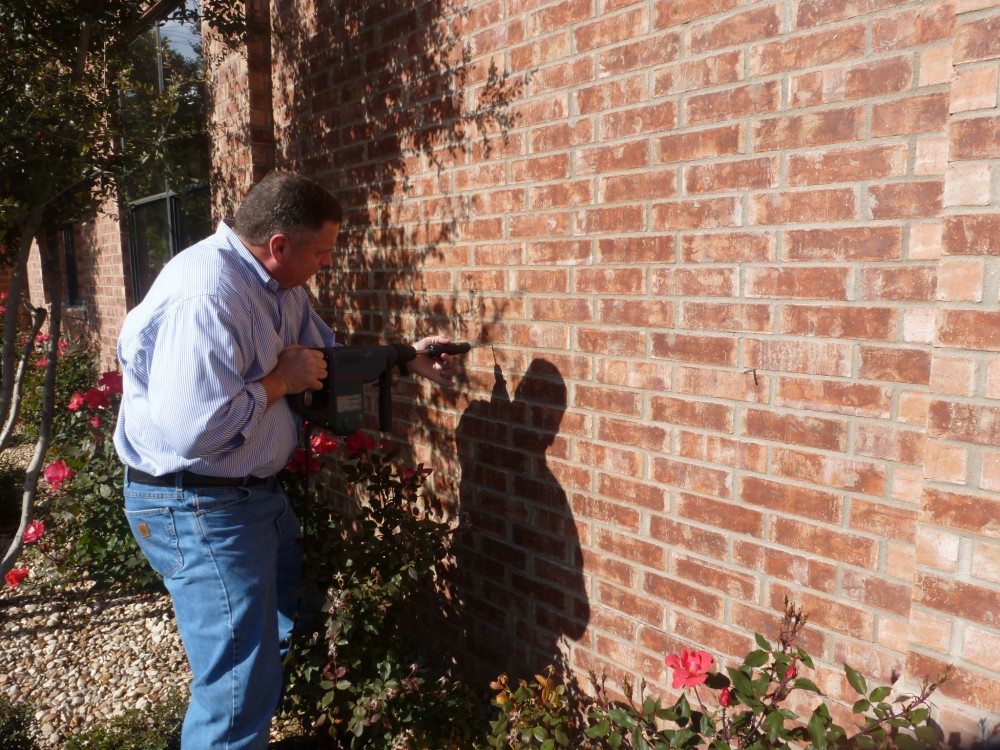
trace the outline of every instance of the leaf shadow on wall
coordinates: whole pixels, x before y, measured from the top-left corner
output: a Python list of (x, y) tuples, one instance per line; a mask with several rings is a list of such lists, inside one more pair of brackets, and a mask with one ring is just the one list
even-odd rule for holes
[(273, 14), (272, 57), (277, 166), (306, 174), (336, 193), (348, 212), (332, 269), (318, 277), (317, 302), (320, 310), (349, 343), (362, 344), (440, 332), (456, 337), (482, 339), (484, 329), (502, 320), (508, 293), (449, 269), (469, 267), (473, 240), (467, 228), (474, 218), (475, 191), (462, 183), (462, 171), (505, 141), (511, 124), (510, 107), (522, 90), (521, 82), (487, 59), (472, 60), (472, 49), (463, 41), (469, 15), (456, 0), (431, 0), (396, 3), (363, 0), (299, 3), (277, 0)]
[(562, 641), (580, 639), (589, 623), (590, 607), (583, 574), (581, 545), (566, 493), (547, 464), (546, 452), (558, 438), (559, 426), (567, 404), (566, 385), (557, 367), (544, 359), (533, 359), (511, 398), (499, 363), (494, 367), (494, 387), (490, 398), (474, 401), (463, 414), (456, 433), (461, 469), (459, 521), (453, 544), (453, 568), (448, 580), (450, 610), (444, 613), (444, 626), (455, 651), (454, 664), (462, 674), (489, 679), (502, 672), (527, 679), (553, 665), (559, 668), (565, 663)]

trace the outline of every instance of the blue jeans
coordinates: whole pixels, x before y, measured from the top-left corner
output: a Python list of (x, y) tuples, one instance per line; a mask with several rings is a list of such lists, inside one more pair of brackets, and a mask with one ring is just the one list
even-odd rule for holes
[(271, 720), (283, 688), (282, 661), (287, 652), (295, 614), (302, 567), (298, 521), (282, 488), (274, 481), (250, 487), (187, 489), (146, 485), (125, 481), (125, 509), (132, 532), (153, 568), (162, 575), (173, 602), (177, 625), (192, 670), (191, 699), (182, 730), (182, 747), (186, 750), (262, 750), (267, 747)]

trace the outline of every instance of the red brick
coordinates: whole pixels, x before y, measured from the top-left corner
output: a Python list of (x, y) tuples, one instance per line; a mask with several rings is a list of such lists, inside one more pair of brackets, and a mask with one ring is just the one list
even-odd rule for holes
[(567, 293), (569, 289), (569, 277), (566, 271), (547, 269), (539, 269), (537, 270), (522, 270), (517, 272), (514, 278), (513, 290), (535, 293)]
[[(590, 120), (581, 120), (571, 125), (571, 124), (564, 122), (536, 127), (529, 131), (529, 142), (532, 153), (537, 154), (545, 152), (565, 149), (569, 147), (591, 143), (594, 139), (593, 126)], [(501, 177), (496, 177), (496, 183), (502, 183)]]
[(836, 600), (806, 592), (799, 592), (782, 585), (775, 584), (771, 588), (769, 600), (770, 606), (775, 609), (782, 606), (786, 598), (797, 603), (808, 615), (811, 623), (848, 636), (870, 641), (874, 628), (874, 616), (871, 612), (857, 608)]
[(860, 350), (860, 366), (858, 374), (861, 378), (873, 380), (927, 385), (930, 380), (931, 355), (927, 350), (862, 346)]
[[(714, 652), (742, 659), (748, 652), (754, 648), (752, 639), (742, 633), (737, 633), (725, 627), (693, 617), (675, 609), (671, 613), (671, 630), (680, 637), (695, 644), (704, 644)], [(679, 649), (675, 649), (671, 653), (678, 653)]]
[(746, 263), (774, 261), (775, 244), (773, 235), (766, 233), (735, 232), (711, 233), (700, 232), (683, 235), (681, 239), (681, 261), (688, 263)]
[(749, 408), (743, 414), (741, 435), (752, 437), (779, 443), (805, 446), (835, 451), (842, 451), (846, 448), (847, 424), (841, 421), (825, 418), (803, 416), (760, 409)]
[(575, 322), (590, 322), (592, 318), (589, 301), (585, 299), (569, 299), (544, 297), (542, 298), (533, 298), (530, 304), (531, 316), (533, 320)]
[(598, 66), (601, 75), (618, 75), (640, 69), (671, 63), (678, 59), (680, 50), (680, 34), (666, 34), (662, 33), (657, 36), (621, 45), (600, 53)]
[(865, 29), (862, 23), (804, 35), (791, 37), (786, 40), (766, 43), (753, 48), (750, 68), (752, 76), (766, 76), (796, 70), (802, 70), (860, 57), (865, 53)]
[(577, 351), (610, 356), (641, 356), (645, 351), (645, 336), (640, 332), (626, 332), (596, 329), (582, 329), (577, 332)]
[(775, 517), (771, 519), (769, 541), (802, 550), (826, 559), (870, 570), (877, 569), (879, 544), (877, 540), (854, 534), (847, 534), (829, 527), (816, 525), (785, 517)]
[(650, 470), (651, 478), (659, 483), (706, 495), (725, 499), (731, 497), (732, 483), (730, 472), (660, 457), (654, 457), (651, 461)]
[(759, 152), (797, 148), (860, 140), (863, 134), (864, 120), (864, 111), (858, 107), (845, 109), (827, 110), (798, 115), (789, 115), (763, 120), (755, 123), (752, 131), (752, 150)]
[(741, 210), (740, 199), (735, 197), (697, 199), (653, 204), (653, 230), (662, 231), (671, 231), (697, 229), (707, 229), (736, 226), (739, 222)]
[(844, 221), (856, 218), (857, 208), (854, 192), (849, 189), (833, 189), (831, 190), (787, 192), (769, 194), (751, 195), (749, 213), (751, 223), (756, 225)]
[(943, 130), (948, 120), (948, 95), (943, 93), (912, 97), (876, 105), (872, 108), (871, 123), (872, 136), (877, 137), (923, 133)]
[(678, 334), (653, 334), (651, 338), (653, 356), (666, 359), (688, 362), (733, 367), (736, 363), (736, 343), (731, 337)]
[(788, 260), (811, 261), (865, 261), (898, 260), (901, 256), (902, 231), (900, 226), (879, 226), (875, 227), (852, 227), (833, 229), (795, 229), (784, 232), (784, 257)]
[(682, 554), (676, 554), (673, 559), (673, 572), (679, 577), (721, 593), (726, 596), (752, 602), (756, 601), (758, 585), (756, 577), (743, 572), (736, 571), (717, 564)]
[(585, 51), (634, 38), (643, 34), (647, 29), (649, 24), (645, 8), (640, 7), (626, 12), (602, 17), (597, 21), (579, 26), (575, 31), (576, 48), (581, 51)]
[(855, 451), (858, 455), (913, 465), (921, 465), (923, 460), (924, 446), (924, 435), (919, 430), (897, 428), (881, 424), (858, 424), (855, 443)]
[(733, 420), (733, 408), (727, 405), (709, 402), (691, 400), (669, 396), (660, 396), (652, 395), (650, 399), (650, 413), (653, 420), (676, 425), (685, 425), (725, 432), (731, 432)]
[(952, 2), (941, 2), (930, 5), (923, 5), (918, 9), (908, 9), (896, 14), (878, 17), (874, 19), (872, 31), (872, 45), (876, 53), (913, 47), (951, 38), (954, 34), (956, 13)]
[(605, 140), (615, 140), (645, 133), (656, 132), (670, 130), (676, 127), (677, 115), (677, 108), (675, 103), (670, 101), (662, 101), (655, 104), (637, 107), (625, 110), (621, 110), (602, 116), (600, 122), (600, 132)]
[(966, 310), (945, 310), (940, 313), (943, 317), (938, 330), (938, 341), (945, 346), (966, 349), (989, 351), (1000, 351), (1000, 312), (994, 311)]
[(646, 229), (646, 211), (644, 206), (634, 205), (623, 205), (611, 207), (588, 209), (580, 216), (579, 225), (580, 231), (591, 234), (615, 232), (637, 232)]
[(581, 151), (577, 163), (578, 174), (589, 174), (640, 168), (648, 165), (648, 146), (646, 140), (610, 146), (603, 146)]
[(710, 527), (728, 530), (737, 533), (761, 538), (764, 530), (764, 513), (737, 503), (728, 502), (714, 498), (679, 493), (674, 511), (678, 516)]
[(845, 300), (847, 295), (848, 268), (789, 267), (769, 268), (746, 268), (745, 275), (745, 293), (747, 297), (824, 299), (831, 300)]
[(943, 236), (943, 253), (948, 256), (965, 255), (1000, 255), (1000, 244), (995, 240), (1000, 234), (1000, 214), (981, 214), (950, 216), (945, 216), (945, 228)]
[[(625, 476), (636, 476), (642, 464), (641, 454), (637, 451), (618, 446), (610, 446), (578, 439), (573, 443), (573, 460), (592, 468)], [(649, 447), (653, 450), (657, 449), (655, 445)]]
[(853, 497), (851, 505), (849, 528), (890, 539), (898, 540), (911, 544), (917, 540), (917, 512), (915, 508), (898, 506), (881, 501), (870, 501), (863, 498)]
[(645, 236), (641, 237), (628, 237), (609, 239), (599, 239), (598, 244), (598, 261), (606, 264), (627, 263), (669, 263), (674, 261), (675, 257), (674, 238), (665, 236)]
[(610, 418), (601, 418), (598, 422), (597, 439), (607, 443), (637, 447), (662, 452), (669, 450), (669, 433), (667, 429), (654, 425)]
[(741, 152), (741, 141), (742, 125), (734, 124), (697, 131), (666, 135), (655, 141), (656, 162), (661, 163), (670, 163), (702, 159), (711, 157), (737, 154)]
[(918, 572), (913, 591), (915, 604), (946, 613), (952, 616), (996, 627), (1000, 611), (1000, 591), (979, 586), (969, 583), (944, 578), (928, 573)]
[(658, 199), (674, 197), (677, 193), (677, 170), (660, 170), (653, 172), (645, 172), (621, 175), (603, 176), (599, 179), (598, 198), (599, 202), (634, 201), (638, 195), (648, 199)]
[(896, 339), (897, 333), (897, 311), (893, 308), (819, 306), (815, 305), (788, 305), (783, 308), (782, 321), (782, 333), (797, 336), (813, 336), (887, 341)]
[(702, 302), (681, 302), (681, 318), (684, 328), (697, 330), (737, 332), (746, 331), (762, 333), (773, 332), (774, 327), (772, 306), (764, 304), (718, 303)]
[(593, 80), (595, 76), (594, 61), (589, 57), (582, 57), (569, 62), (560, 62), (535, 71), (531, 79), (530, 88), (532, 95), (555, 92), (560, 89), (575, 87)]
[(684, 583), (673, 578), (652, 573), (645, 573), (642, 591), (658, 599), (697, 612), (704, 616), (721, 620), (723, 612), (723, 598), (717, 593)]
[(777, 36), (781, 30), (781, 13), (778, 5), (754, 7), (746, 11), (729, 16), (723, 19), (692, 27), (689, 31), (689, 49), (695, 55), (722, 48), (736, 46)]
[(892, 219), (934, 218), (940, 215), (942, 209), (944, 185), (942, 180), (932, 180), (928, 181), (890, 184), (873, 186), (868, 190), (872, 219)]
[(798, 516), (834, 524), (839, 523), (843, 513), (843, 503), (842, 496), (838, 494), (759, 478), (746, 476), (739, 480), (738, 499), (761, 508), (779, 513), (783, 516)]
[(724, 534), (701, 527), (679, 522), (674, 519), (656, 515), (650, 519), (650, 538), (659, 540), (668, 545), (685, 549), (695, 553), (709, 556), (718, 559), (723, 559), (728, 552), (729, 544), (728, 537)]
[[(672, 327), (674, 318), (673, 303), (659, 300), (601, 299), (599, 303), (598, 321), (610, 325), (622, 325), (640, 328), (645, 327), (660, 327), (667, 328)], [(590, 301), (581, 299), (580, 301), (589, 305)], [(581, 316), (581, 320), (587, 320), (587, 316)]]
[(635, 393), (588, 386), (579, 385), (574, 388), (575, 397), (573, 405), (578, 408), (587, 409), (625, 416), (638, 417), (641, 413), (641, 395)]
[(659, 628), (663, 628), (664, 622), (665, 608), (660, 604), (644, 595), (634, 593), (602, 582), (598, 587), (598, 593), (597, 600), (614, 611)]
[(795, 27), (799, 29), (808, 28), (828, 24), (835, 21), (851, 18), (898, 5), (905, 4), (905, 0), (802, 0), (798, 6), (795, 18)]
[(603, 358), (598, 360), (595, 377), (597, 382), (613, 385), (656, 391), (670, 390), (671, 385), (671, 372), (669, 366), (661, 363), (626, 362), (618, 358)]
[(666, 509), (666, 496), (663, 488), (653, 485), (615, 475), (600, 473), (598, 477), (598, 492), (604, 499), (616, 500), (627, 505), (640, 507), (660, 512)]
[(576, 93), (577, 104), (580, 114), (585, 115), (600, 111), (641, 103), (648, 99), (648, 87), (645, 75), (638, 75), (583, 88)]
[(655, 75), (653, 90), (654, 97), (667, 96), (689, 91), (705, 89), (739, 81), (742, 74), (742, 54), (737, 50), (671, 65), (657, 71)]
[(689, 194), (743, 191), (777, 186), (779, 168), (778, 159), (769, 157), (753, 159), (689, 166), (684, 169), (685, 192)]
[(936, 681), (950, 668), (947, 680), (940, 682), (940, 695), (984, 712), (995, 712), (1000, 702), (1000, 678), (996, 678), (980, 670), (970, 669), (961, 665), (957, 666), (911, 650), (907, 654), (906, 673)]
[(763, 383), (755, 383), (752, 374), (742, 370), (736, 371), (728, 371), (711, 368), (677, 367), (676, 391), (680, 394), (686, 393), (699, 396), (732, 400), (756, 402), (766, 401), (768, 390), (766, 378), (759, 376), (758, 380), (763, 379)]
[(906, 163), (906, 147), (893, 145), (840, 149), (789, 155), (788, 165), (788, 185), (793, 186), (803, 186), (865, 181), (903, 175)]
[(928, 418), (928, 435), (949, 440), (989, 446), (1000, 445), (1000, 407), (971, 403), (947, 401), (936, 399), (931, 401)]
[(521, 182), (564, 179), (569, 177), (569, 158), (567, 154), (553, 154), (548, 156), (534, 157), (512, 162), (510, 168), (512, 182)]
[(690, 95), (685, 104), (685, 123), (692, 125), (746, 117), (756, 114), (777, 111), (780, 101), (780, 88), (776, 81), (769, 81), (708, 93)]
[(529, 27), (533, 35), (542, 35), (586, 20), (592, 17), (593, 13), (591, 0), (565, 0), (556, 4), (545, 7), (532, 13), (529, 18)]
[[(591, 255), (591, 245), (590, 241), (570, 240), (558, 240), (554, 241), (543, 241), (527, 243), (525, 247), (527, 262), (531, 265), (544, 265), (548, 266), (573, 265), (589, 262)], [(521, 265), (521, 263), (484, 263), (480, 265)], [(555, 271), (556, 275), (566, 276), (564, 271)]]
[(680, 25), (704, 17), (727, 11), (744, 4), (745, 0), (656, 0), (655, 5), (654, 23), (656, 28), (662, 28)]
[(775, 401), (779, 406), (837, 413), (847, 415), (874, 418), (886, 418), (890, 417), (891, 401), (889, 390), (881, 386), (835, 380), (824, 380), (797, 378), (779, 378)]
[(657, 296), (673, 296), (688, 297), (719, 296), (726, 297), (735, 296), (737, 277), (735, 269), (717, 268), (675, 268), (652, 269), (650, 277), (651, 293)]
[(927, 266), (904, 266), (902, 267), (866, 268), (861, 269), (860, 290), (860, 298), (867, 300), (885, 300), (930, 302), (935, 300), (937, 292), (937, 274), (935, 268)]
[(845, 95), (846, 99), (860, 99), (895, 93), (909, 89), (913, 78), (913, 66), (910, 56), (900, 56), (891, 58), (877, 60), (852, 67), (846, 72)]
[(955, 34), (954, 51), (954, 63), (957, 64), (981, 60), (992, 60), (1000, 57), (1000, 16), (993, 15), (987, 17), (975, 19), (959, 24)]
[(761, 338), (763, 339), (745, 339), (744, 344), (744, 362), (746, 366), (766, 371), (777, 371), (825, 376), (849, 377), (851, 373), (852, 347), (848, 344), (833, 342), (829, 343)]
[(772, 452), (772, 472), (779, 476), (832, 488), (873, 495), (884, 495), (886, 488), (886, 469), (879, 464), (835, 456), (792, 449), (775, 447)]
[(575, 291), (580, 294), (586, 294), (597, 293), (605, 295), (618, 294), (641, 294), (644, 290), (644, 268), (626, 268), (624, 269), (579, 269), (576, 276)]
[(678, 442), (678, 456), (686, 458), (691, 458), (721, 466), (726, 466), (749, 471), (762, 472), (766, 470), (767, 449), (758, 443), (742, 441), (723, 436), (677, 430)]
[(792, 582), (825, 593), (834, 593), (837, 583), (837, 568), (833, 564), (768, 546), (737, 540), (734, 546), (733, 561), (744, 567), (763, 571), (767, 576)]
[(875, 609), (903, 616), (909, 615), (911, 600), (911, 584), (888, 581), (881, 578), (848, 569), (843, 572), (842, 585), (843, 595), (848, 599)]

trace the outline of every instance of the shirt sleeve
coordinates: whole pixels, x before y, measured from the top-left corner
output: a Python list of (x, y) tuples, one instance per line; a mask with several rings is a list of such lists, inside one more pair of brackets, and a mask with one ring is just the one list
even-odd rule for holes
[(333, 331), (313, 309), (307, 295), (303, 293), (298, 303), (303, 306), (302, 327), (297, 341), (304, 346), (317, 347), (328, 347), (341, 346), (336, 341), (336, 337)]
[(239, 448), (245, 441), (245, 436), (260, 422), (267, 407), (266, 394), (260, 382), (248, 383), (243, 378), (248, 359), (241, 350), (240, 341), (246, 340), (233, 313), (212, 296), (203, 296), (186, 300), (175, 306), (160, 327), (151, 359), (149, 387), (151, 419), (165, 441), (178, 454), (188, 459), (202, 458)]

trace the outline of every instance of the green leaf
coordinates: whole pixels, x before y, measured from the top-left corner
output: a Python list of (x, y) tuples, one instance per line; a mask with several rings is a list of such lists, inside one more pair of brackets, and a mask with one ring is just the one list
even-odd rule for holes
[(905, 734), (900, 734), (895, 737), (895, 743), (898, 750), (922, 750), (923, 744), (913, 737)]
[(767, 652), (772, 652), (772, 646), (764, 636), (759, 633), (755, 633), (755, 640), (759, 648)]
[(845, 672), (849, 683), (855, 691), (862, 695), (867, 694), (867, 685), (864, 677), (848, 665), (845, 662), (844, 666)]
[(891, 692), (891, 687), (883, 686), (872, 690), (869, 696), (869, 700), (873, 703), (883, 701)]
[(763, 650), (754, 650), (747, 654), (743, 663), (746, 666), (754, 668), (762, 666), (768, 662), (770, 658), (769, 653)]
[(809, 678), (797, 678), (793, 684), (794, 688), (808, 691), (822, 696), (822, 693), (816, 684)]
[(551, 738), (544, 741), (540, 746), (540, 750), (555, 750), (555, 741)]
[(744, 696), (753, 696), (753, 690), (750, 679), (742, 670), (727, 667), (727, 671), (732, 681), (732, 684), (736, 692)]
[(852, 707), (852, 712), (856, 714), (861, 714), (867, 712), (871, 707), (871, 703), (866, 699), (860, 699), (856, 701)]
[(818, 750), (826, 750), (827, 744), (826, 728), (827, 724), (827, 719), (822, 716), (819, 712), (814, 712), (808, 724), (807, 729), (813, 745)]

